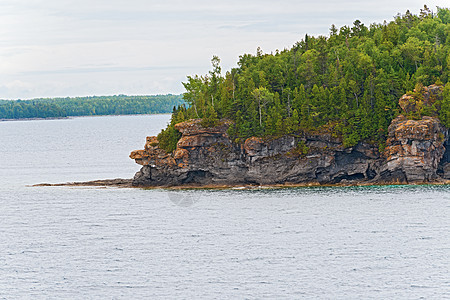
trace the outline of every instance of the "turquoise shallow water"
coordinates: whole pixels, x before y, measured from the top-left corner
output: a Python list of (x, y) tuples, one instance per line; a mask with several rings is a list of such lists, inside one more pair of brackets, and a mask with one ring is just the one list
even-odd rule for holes
[(65, 120), (17, 122), (0, 122), (0, 299), (124, 299), (137, 298), (160, 299), (312, 299), (441, 299), (450, 298), (450, 237), (450, 188), (445, 186), (321, 187), (307, 188), (239, 190), (198, 190), (178, 191), (102, 188), (30, 187), (25, 185), (43, 182), (60, 182), (122, 177), (129, 178), (140, 168), (128, 158), (129, 151), (142, 148), (146, 135), (156, 134), (168, 120), (168, 115), (80, 118)]

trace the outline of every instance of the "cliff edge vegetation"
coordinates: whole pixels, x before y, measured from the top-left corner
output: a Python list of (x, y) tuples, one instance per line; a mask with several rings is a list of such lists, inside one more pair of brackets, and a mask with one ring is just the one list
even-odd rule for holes
[[(267, 53), (258, 48), (256, 54), (245, 54), (239, 57), (238, 66), (222, 74), (219, 57), (213, 56), (212, 69), (208, 74), (189, 76), (183, 84), (186, 90), (183, 96), (189, 106), (180, 106), (174, 111), (171, 123), (158, 137), (160, 147), (170, 153), (176, 149), (176, 145), (181, 135), (174, 125), (191, 119), (201, 119), (204, 127), (213, 127), (222, 119), (231, 120), (227, 133), (234, 142), (242, 143), (249, 137), (274, 138), (285, 136), (298, 136), (304, 133), (325, 132), (342, 141), (344, 147), (352, 147), (363, 141), (377, 146), (381, 151), (385, 148), (389, 133), (388, 128), (392, 120), (402, 112), (400, 105), (412, 99), (416, 99), (403, 112), (408, 119), (419, 119), (424, 116), (438, 117), (445, 126), (450, 126), (450, 85), (446, 85), (441, 99), (434, 101), (432, 92), (427, 100), (422, 88), (432, 85), (442, 86), (450, 80), (450, 9), (438, 7), (435, 13), (426, 6), (416, 15), (409, 11), (398, 15), (390, 22), (366, 25), (357, 19), (351, 26), (337, 27), (331, 24), (329, 36), (306, 36), (289, 49)], [(403, 102), (398, 99), (408, 91)]]
[(425, 6), (417, 16), (408, 12), (397, 15), (393, 21), (366, 26), (356, 19), (352, 27), (346, 26), (338, 29), (332, 24), (329, 36), (312, 37), (307, 35), (290, 49), (267, 54), (258, 49), (256, 55), (246, 54), (240, 57), (237, 67), (222, 75), (219, 57), (213, 57), (211, 71), (205, 76), (188, 76), (183, 97), (190, 105), (175, 108), (170, 124), (156, 137), (148, 137), (144, 150), (133, 151), (130, 157), (143, 166), (131, 182), (135, 186), (193, 186), (343, 184), (444, 183), (450, 179), (450, 146), (449, 141), (450, 111), (450, 9), (440, 7), (435, 14)]
[[(129, 156), (142, 166), (130, 184), (139, 187), (170, 186), (190, 187), (252, 185), (312, 185), (335, 184), (346, 185), (353, 184), (446, 183), (450, 178), (450, 150), (448, 129), (444, 127), (436, 116), (427, 116), (417, 117), (421, 110), (433, 112), (433, 107), (442, 101), (442, 86), (432, 85), (427, 87), (422, 87), (420, 94), (417, 90), (400, 98), (399, 103), (403, 113), (395, 118), (389, 125), (385, 150), (380, 151), (380, 147), (373, 143), (362, 141), (351, 147), (344, 146), (341, 139), (326, 131), (312, 131), (280, 136), (250, 137), (241, 143), (234, 140), (227, 133), (234, 123), (227, 120), (220, 120), (213, 125), (207, 124), (201, 119), (194, 119), (173, 125), (172, 133), (180, 132), (181, 137), (172, 153), (167, 153), (163, 144), (155, 137), (148, 137), (144, 149), (133, 151)], [(415, 118), (407, 118), (410, 114)]]

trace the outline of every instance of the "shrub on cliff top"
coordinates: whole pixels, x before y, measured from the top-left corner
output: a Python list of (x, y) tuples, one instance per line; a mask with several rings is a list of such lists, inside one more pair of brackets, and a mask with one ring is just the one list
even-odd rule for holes
[(181, 133), (177, 130), (175, 129), (173, 125), (169, 125), (166, 129), (161, 131), (158, 135), (157, 138), (159, 142), (159, 147), (169, 153), (173, 152), (176, 148), (177, 147), (177, 143), (181, 137)]
[(159, 147), (164, 150), (168, 153), (172, 153), (176, 148), (177, 144), (181, 137), (181, 133), (175, 129), (175, 124), (185, 121), (189, 119), (186, 106), (185, 105), (181, 105), (177, 107), (173, 107), (173, 111), (172, 113), (171, 120), (167, 128), (162, 130), (158, 135), (157, 138), (159, 142)]
[(204, 127), (212, 127), (216, 126), (219, 122), (219, 120), (216, 112), (213, 106), (209, 106), (209, 107), (203, 117), (201, 124)]

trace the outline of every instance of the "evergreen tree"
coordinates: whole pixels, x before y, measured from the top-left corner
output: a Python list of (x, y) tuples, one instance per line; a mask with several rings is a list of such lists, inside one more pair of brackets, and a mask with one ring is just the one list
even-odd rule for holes
[[(345, 146), (353, 146), (364, 140), (377, 143), (382, 147), (385, 142), (389, 124), (400, 112), (398, 100), (403, 94), (413, 89), (416, 84), (428, 85), (438, 81), (448, 82), (450, 74), (450, 9), (438, 8), (436, 15), (425, 6), (417, 16), (408, 11), (396, 16), (393, 21), (367, 26), (357, 19), (351, 26), (338, 27), (331, 25), (329, 37), (305, 35), (304, 39), (296, 43), (292, 48), (266, 55), (259, 49), (255, 55), (245, 54), (240, 57), (237, 66), (222, 76), (218, 58), (214, 56), (212, 61), (213, 69), (205, 76), (188, 76), (184, 96), (189, 105), (182, 113), (178, 110), (177, 119), (197, 117), (205, 119), (207, 124), (218, 122), (223, 118), (231, 119), (235, 125), (231, 126), (229, 133), (240, 141), (251, 136), (275, 136), (285, 134), (296, 134), (302, 131), (313, 131), (325, 128), (332, 130), (334, 135), (341, 137)], [(415, 117), (419, 117), (425, 114), (433, 115), (440, 109), (439, 116), (444, 124), (449, 126), (449, 88), (447, 83), (444, 93), (444, 99), (432, 107), (424, 106)]]

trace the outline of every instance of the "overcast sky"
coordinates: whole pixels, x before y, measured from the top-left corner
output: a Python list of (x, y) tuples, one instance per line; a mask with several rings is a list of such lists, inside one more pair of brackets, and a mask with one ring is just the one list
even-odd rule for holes
[[(210, 69), (210, 61), (213, 55), (221, 57), (223, 70), (227, 70), (236, 65), (239, 55), (246, 53), (255, 53), (258, 46), (265, 52), (288, 48), (304, 37), (305, 33), (313, 35), (323, 34), (327, 35), (331, 24), (338, 26), (351, 25), (356, 18), (367, 25), (392, 20), (397, 13), (403, 13), (408, 9), (417, 14), (425, 2), (417, 0), (379, 0), (375, 1), (345, 0), (341, 1), (329, 0), (306, 1), (302, 0), (224, 0), (220, 1), (202, 0), (24, 0), (0, 0), (0, 99), (24, 99), (43, 97), (130, 94), (159, 94), (183, 92), (182, 83), (187, 75), (204, 74)], [(426, 4), (435, 12), (436, 6), (449, 7), (449, 0), (432, 0)]]

